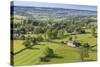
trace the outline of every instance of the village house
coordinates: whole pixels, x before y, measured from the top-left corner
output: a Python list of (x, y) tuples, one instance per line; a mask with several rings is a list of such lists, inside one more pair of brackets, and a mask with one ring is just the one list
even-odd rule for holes
[(70, 41), (66, 44), (69, 46), (73, 47), (77, 47), (81, 46), (81, 43), (74, 41)]

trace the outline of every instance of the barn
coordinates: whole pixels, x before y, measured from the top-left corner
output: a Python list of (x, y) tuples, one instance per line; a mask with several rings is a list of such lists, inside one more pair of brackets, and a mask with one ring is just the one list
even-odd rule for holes
[(77, 47), (81, 46), (81, 43), (74, 41), (70, 41), (66, 44), (69, 46), (73, 47)]

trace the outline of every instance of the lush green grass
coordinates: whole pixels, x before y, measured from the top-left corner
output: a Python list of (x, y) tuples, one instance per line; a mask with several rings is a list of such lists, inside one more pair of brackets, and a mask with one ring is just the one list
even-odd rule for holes
[[(65, 63), (74, 62), (78, 62), (82, 61), (80, 59), (79, 48), (75, 47), (70, 47), (66, 45), (68, 44), (62, 44), (61, 41), (62, 41), (66, 42), (68, 39), (69, 38), (64, 38), (62, 39), (57, 39), (49, 41), (43, 42), (41, 42), (37, 45), (33, 46), (33, 49), (27, 49), (18, 54), (17, 53), (14, 57), (14, 65), (25, 65), (40, 64), (45, 64), (60, 63)], [(39, 58), (43, 55), (44, 48), (47, 46), (53, 49), (55, 54), (59, 57), (51, 58), (49, 62), (41, 62)], [(79, 41), (83, 42), (87, 42), (91, 45), (95, 45), (96, 43), (96, 38), (91, 37), (91, 34), (81, 34), (77, 35), (77, 36), (76, 40)], [(19, 51), (25, 47), (22, 45), (22, 43), (24, 41), (21, 40), (14, 40), (14, 52), (15, 52)], [(95, 60), (96, 60), (96, 51), (90, 51), (89, 53), (90, 57), (89, 58), (85, 58), (86, 61)]]
[(78, 34), (76, 40), (82, 42), (89, 43), (91, 45), (96, 45), (96, 40), (97, 42), (96, 38), (92, 37), (91, 34), (80, 34), (79, 36)]
[[(19, 40), (15, 40), (13, 41), (14, 45), (14, 52), (16, 52), (22, 49), (23, 48), (25, 47), (22, 45), (23, 41)], [(12, 43), (12, 45), (13, 45), (13, 44)]]

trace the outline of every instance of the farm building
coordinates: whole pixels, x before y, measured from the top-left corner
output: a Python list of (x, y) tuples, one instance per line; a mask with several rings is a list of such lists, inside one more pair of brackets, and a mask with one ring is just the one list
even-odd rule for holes
[(85, 30), (80, 29), (76, 29), (72, 32), (75, 34), (80, 34), (85, 33)]
[(77, 47), (81, 46), (81, 43), (74, 41), (70, 41), (66, 44), (69, 46), (73, 47)]

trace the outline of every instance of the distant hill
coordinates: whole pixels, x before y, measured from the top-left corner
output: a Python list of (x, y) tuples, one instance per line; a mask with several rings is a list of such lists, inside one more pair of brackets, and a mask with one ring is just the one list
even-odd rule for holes
[(71, 9), (57, 8), (41, 7), (31, 7), (27, 6), (29, 7), (23, 6), (10, 6), (15, 9), (14, 10), (13, 13), (14, 11), (14, 15), (25, 16), (25, 17), (34, 18), (48, 18), (52, 19), (57, 18), (68, 18), (76, 16), (91, 16), (96, 17), (97, 13), (96, 11), (85, 10)]

